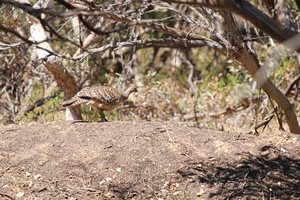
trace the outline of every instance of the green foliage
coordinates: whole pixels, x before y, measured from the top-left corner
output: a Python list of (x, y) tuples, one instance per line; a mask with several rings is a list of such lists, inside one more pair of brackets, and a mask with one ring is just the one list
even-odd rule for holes
[(82, 113), (83, 118), (88, 121), (98, 121), (100, 118), (99, 114), (97, 110), (98, 109), (96, 109), (91, 106), (81, 106), (80, 109)]
[(270, 74), (271, 79), (274, 80), (275, 83), (279, 84), (282, 89), (286, 88), (290, 81), (291, 80), (290, 77), (292, 77), (298, 74), (297, 64), (297, 60), (289, 55), (286, 55), (286, 56), (282, 58), (279, 64), (274, 69)]
[[(36, 107), (31, 111), (27, 112), (25, 115), (21, 116), (17, 120), (18, 123), (22, 122), (39, 121), (43, 121), (41, 122), (47, 121), (51, 121), (60, 120), (64, 119), (64, 115), (62, 112), (58, 112), (60, 111), (63, 95), (61, 92), (59, 95), (55, 95), (58, 92), (57, 89), (51, 93), (56, 96), (55, 97), (45, 101), (43, 104)], [(36, 84), (35, 88), (36, 89), (32, 91), (30, 105), (34, 105), (35, 102), (39, 101), (43, 98), (44, 90), (44, 89), (42, 84)]]

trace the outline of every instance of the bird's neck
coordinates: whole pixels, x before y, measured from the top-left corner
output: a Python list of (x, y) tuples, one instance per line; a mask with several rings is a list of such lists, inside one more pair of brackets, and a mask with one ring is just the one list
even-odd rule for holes
[(128, 89), (123, 93), (124, 100), (128, 99), (129, 95), (130, 95), (131, 91), (132, 90)]

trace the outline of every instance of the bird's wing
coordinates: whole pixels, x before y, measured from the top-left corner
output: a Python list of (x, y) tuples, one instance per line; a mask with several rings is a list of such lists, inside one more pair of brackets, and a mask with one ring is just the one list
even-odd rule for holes
[(104, 104), (114, 104), (119, 102), (117, 101), (120, 101), (122, 95), (121, 92), (114, 88), (103, 86), (98, 86), (94, 87), (84, 88), (79, 92), (78, 91), (77, 96), (82, 99), (89, 100), (93, 100), (99, 103)]

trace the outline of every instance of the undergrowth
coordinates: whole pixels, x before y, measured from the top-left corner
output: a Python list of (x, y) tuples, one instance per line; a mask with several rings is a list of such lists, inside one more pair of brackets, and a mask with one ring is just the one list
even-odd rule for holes
[[(128, 101), (118, 108), (110, 112), (106, 112), (107, 118), (112, 121), (119, 120), (173, 120), (186, 123), (189, 125), (204, 128), (209, 128), (228, 131), (247, 131), (252, 130), (253, 126), (270, 114), (273, 109), (273, 106), (268, 98), (258, 87), (244, 67), (232, 61), (225, 58), (219, 58), (218, 65), (214, 66), (210, 63), (195, 64), (193, 84), (197, 90), (193, 90), (186, 79), (190, 69), (180, 60), (173, 62), (173, 66), (170, 61), (175, 59), (171, 57), (161, 62), (155, 60), (146, 64), (153, 66), (156, 62), (156, 68), (150, 68), (146, 66), (139, 68), (139, 72), (140, 81), (134, 81), (138, 88), (138, 94), (131, 96)], [(65, 115), (64, 110), (61, 106), (63, 100), (63, 94), (61, 93), (54, 98), (44, 103), (45, 104), (34, 109), (18, 119), (18, 123), (33, 121), (43, 121), (64, 120)], [(282, 58), (274, 70), (269, 72), (270, 78), (277, 86), (283, 90), (287, 87), (291, 78), (297, 74), (295, 57), (290, 56)], [(97, 110), (89, 106), (80, 106), (84, 119), (90, 121), (99, 121), (99, 115)], [(35, 88), (27, 99), (29, 105), (40, 98), (44, 96), (44, 88), (36, 83)], [(103, 81), (108, 85), (116, 86), (119, 80), (116, 76), (102, 76), (102, 78), (95, 78), (94, 84), (87, 82), (87, 85), (95, 85), (99, 79)], [(145, 60), (144, 54), (152, 51), (138, 53), (141, 57), (140, 61), (142, 64)], [(211, 61), (214, 55), (210, 53), (206, 53), (206, 60)], [(199, 56), (203, 56), (203, 52), (192, 51), (197, 55), (195, 60), (196, 62)], [(243, 102), (248, 102), (246, 106), (233, 109)], [(157, 54), (160, 58), (166, 52), (163, 50)], [(260, 58), (262, 62), (267, 58), (263, 56)], [(252, 99), (261, 98), (258, 102)], [(176, 66), (176, 62), (181, 64)]]

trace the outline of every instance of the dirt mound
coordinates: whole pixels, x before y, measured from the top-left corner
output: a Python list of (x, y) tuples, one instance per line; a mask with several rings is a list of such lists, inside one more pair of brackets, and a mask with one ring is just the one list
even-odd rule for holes
[(122, 121), (124, 122), (87, 123), (56, 122), (44, 124), (31, 124), (23, 126), (12, 125), (0, 126), (0, 199), (6, 199), (248, 199), (300, 199), (300, 187), (299, 136), (284, 132), (268, 133), (257, 136), (202, 130), (171, 122)]

